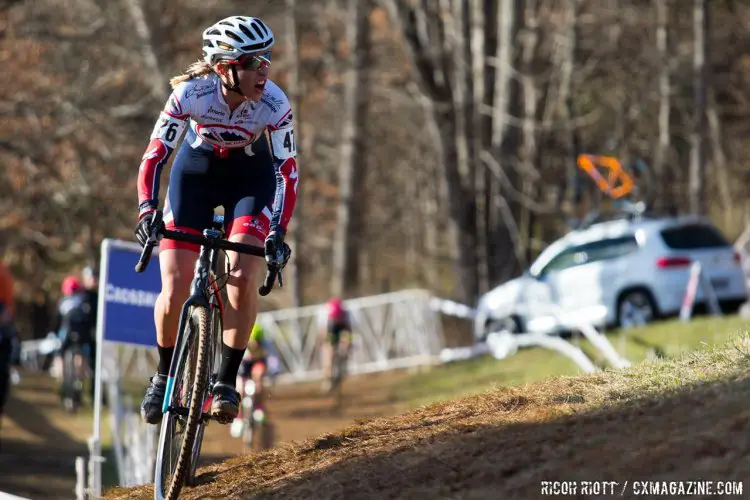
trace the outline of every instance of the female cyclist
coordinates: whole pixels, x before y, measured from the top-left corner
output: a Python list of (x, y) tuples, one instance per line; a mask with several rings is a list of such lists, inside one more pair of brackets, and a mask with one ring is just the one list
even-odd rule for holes
[[(158, 201), (160, 171), (187, 128), (186, 136), (179, 148), (171, 169), (164, 210), (164, 222), (168, 229), (197, 234), (210, 225), (215, 207), (223, 205), (228, 237), (231, 241), (265, 246), (267, 262), (283, 267), (291, 254), (283, 238), (296, 201), (297, 183), (296, 149), (290, 104), (284, 92), (268, 78), (274, 35), (264, 22), (254, 17), (234, 16), (217, 22), (203, 32), (203, 60), (192, 64), (185, 73), (170, 80), (173, 90), (154, 128), (140, 166), (138, 179), (139, 221), (135, 231), (140, 244), (145, 245)], [(223, 423), (230, 423), (238, 414), (239, 396), (235, 388), (236, 377), (257, 312), (257, 284), (264, 259), (228, 252), (232, 271), (227, 286), (228, 303), (225, 308), (222, 354), (217, 383), (213, 389), (212, 416)], [(198, 250), (197, 246), (164, 239), (160, 241), (159, 258), (162, 286), (154, 311), (159, 357), (157, 373), (151, 379), (141, 406), (141, 417), (148, 423), (160, 422), (168, 371), (172, 358), (181, 307), (188, 295)]]

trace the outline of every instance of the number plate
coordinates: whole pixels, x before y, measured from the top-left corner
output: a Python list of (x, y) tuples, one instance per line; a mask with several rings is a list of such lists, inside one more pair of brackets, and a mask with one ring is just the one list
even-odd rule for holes
[(715, 279), (711, 279), (711, 283), (714, 289), (717, 290), (721, 290), (725, 289), (729, 287), (729, 279), (727, 278), (713, 278)]

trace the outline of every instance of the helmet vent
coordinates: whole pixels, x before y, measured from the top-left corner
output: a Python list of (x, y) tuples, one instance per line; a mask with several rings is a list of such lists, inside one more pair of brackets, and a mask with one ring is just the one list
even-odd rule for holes
[(269, 34), (269, 30), (265, 24), (261, 22), (257, 22), (256, 24), (261, 27), (264, 32), (265, 36)]
[(251, 40), (256, 40), (256, 38), (255, 34), (244, 25), (241, 25), (240, 28), (243, 33)]
[(258, 35), (258, 37), (262, 39), (265, 36), (261, 29), (258, 27), (259, 23), (252, 23), (251, 25), (253, 29)]
[(227, 30), (225, 33), (226, 36), (238, 42), (242, 43), (243, 41), (239, 36), (232, 32)]

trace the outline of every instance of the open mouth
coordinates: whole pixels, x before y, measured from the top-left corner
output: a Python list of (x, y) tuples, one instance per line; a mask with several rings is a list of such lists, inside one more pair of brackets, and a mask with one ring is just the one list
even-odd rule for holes
[(255, 86), (256, 90), (263, 92), (267, 80), (264, 79), (256, 84)]

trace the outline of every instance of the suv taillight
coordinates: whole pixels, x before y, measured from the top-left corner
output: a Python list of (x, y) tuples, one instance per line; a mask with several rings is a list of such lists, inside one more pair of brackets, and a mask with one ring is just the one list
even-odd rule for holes
[(664, 269), (678, 268), (682, 267), (686, 267), (691, 265), (691, 260), (686, 257), (662, 257), (657, 260), (657, 267)]

